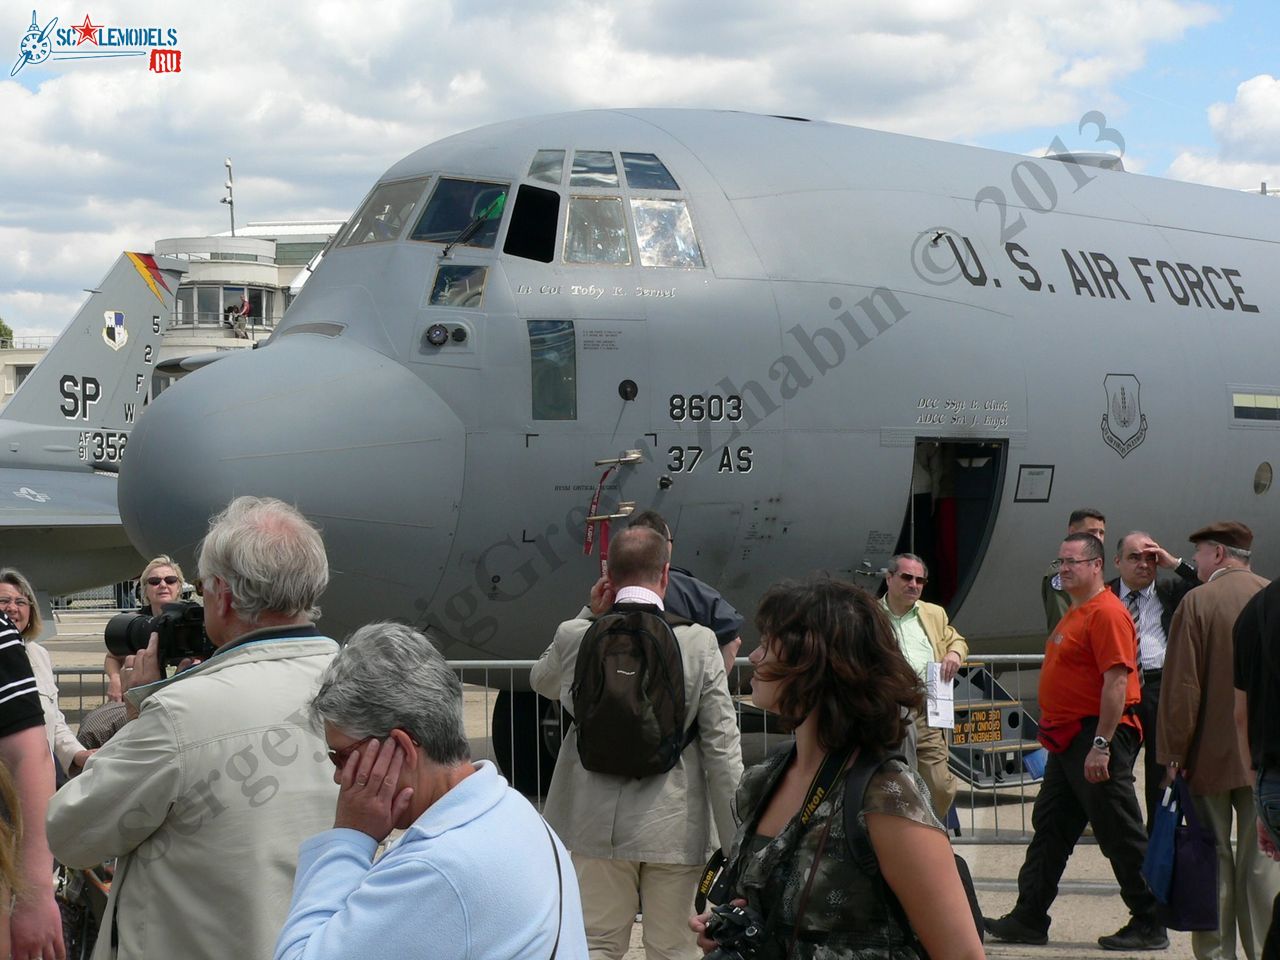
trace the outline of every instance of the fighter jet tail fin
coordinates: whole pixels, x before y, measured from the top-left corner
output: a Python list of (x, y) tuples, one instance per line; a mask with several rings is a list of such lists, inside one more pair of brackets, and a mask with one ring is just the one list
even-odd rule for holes
[(108, 456), (107, 439), (122, 448), (121, 434), (126, 436), (148, 399), (162, 336), (172, 314), (176, 294), (185, 266), (180, 260), (127, 252), (120, 257), (49, 351), (30, 373), (0, 414), (0, 420), (40, 427), (69, 428), (89, 434), (105, 434), (100, 451), (87, 451), (82, 460), (118, 463), (119, 450)]

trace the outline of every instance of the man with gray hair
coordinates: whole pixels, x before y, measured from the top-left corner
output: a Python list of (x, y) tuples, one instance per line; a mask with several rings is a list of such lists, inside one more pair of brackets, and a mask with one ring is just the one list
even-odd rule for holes
[[(276, 947), (276, 960), (343, 958), (373, 953), (401, 959), (491, 957), (513, 960), (587, 960), (587, 951), (578, 886), (566, 851), (529, 802), (506, 783), (490, 761), (472, 762), (464, 727), (461, 683), (425, 635), (398, 623), (374, 623), (353, 633), (328, 669), (311, 706), (323, 726), (339, 790), (333, 827), (302, 844), (291, 910)], [(394, 828), (406, 831), (375, 864), (376, 850)]]
[[(950, 684), (967, 655), (968, 647), (964, 638), (950, 623), (944, 607), (920, 600), (928, 575), (922, 559), (913, 553), (902, 553), (891, 558), (885, 575), (886, 593), (881, 600), (904, 656), (920, 678), (922, 685), (927, 685), (927, 668), (930, 661), (939, 663), (940, 682)], [(941, 823), (946, 824), (958, 790), (958, 785), (948, 766), (949, 747), (944, 729), (929, 726), (926, 710), (914, 718), (916, 741), (916, 769), (928, 787), (934, 811)]]
[(131, 719), (49, 803), (49, 845), (58, 859), (73, 867), (87, 867), (119, 857), (95, 958), (182, 958), (269, 957), (287, 910), (299, 843), (330, 823), (336, 789), (321, 741), (305, 709), (338, 647), (316, 631), (317, 603), (328, 582), (327, 558), (319, 532), (294, 508), (278, 500), (240, 496), (213, 519), (198, 554), (206, 633), (217, 652), (207, 660), (164, 679), (154, 632), (146, 649), (126, 659), (121, 678)]

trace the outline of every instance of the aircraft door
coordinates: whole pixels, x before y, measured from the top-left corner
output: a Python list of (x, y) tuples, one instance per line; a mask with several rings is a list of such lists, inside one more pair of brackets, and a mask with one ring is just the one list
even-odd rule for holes
[(895, 552), (912, 552), (923, 558), (931, 576), (922, 599), (945, 606), (951, 615), (960, 607), (982, 564), (998, 512), (1007, 461), (1007, 441), (938, 439), (917, 439), (915, 449), (909, 501)]

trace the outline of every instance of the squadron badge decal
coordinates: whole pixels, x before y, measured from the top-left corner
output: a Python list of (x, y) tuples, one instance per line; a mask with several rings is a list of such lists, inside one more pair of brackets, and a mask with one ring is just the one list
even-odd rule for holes
[(128, 332), (125, 326), (125, 314), (120, 311), (104, 311), (104, 325), (102, 333), (104, 341), (112, 350), (117, 351), (124, 347), (128, 340)]
[(1139, 396), (1140, 384), (1135, 375), (1108, 374), (1104, 379), (1104, 387), (1107, 398), (1107, 411), (1100, 422), (1104, 441), (1123, 458), (1143, 442), (1147, 429), (1147, 418), (1141, 413)]

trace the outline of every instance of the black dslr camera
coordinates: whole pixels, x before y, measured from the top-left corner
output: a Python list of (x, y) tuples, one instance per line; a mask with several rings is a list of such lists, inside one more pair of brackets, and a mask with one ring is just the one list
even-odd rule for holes
[(109, 652), (120, 657), (126, 657), (146, 648), (152, 632), (158, 633), (159, 658), (162, 665), (177, 666), (183, 659), (194, 658), (205, 659), (213, 653), (213, 649), (204, 632), (204, 609), (199, 603), (187, 601), (165, 604), (160, 614), (154, 617), (143, 614), (122, 613), (109, 619), (104, 632), (104, 638)]
[(706, 955), (703, 960), (753, 960), (763, 942), (765, 924), (761, 915), (750, 907), (725, 904), (713, 907), (707, 922), (706, 935), (717, 943), (717, 948)]

